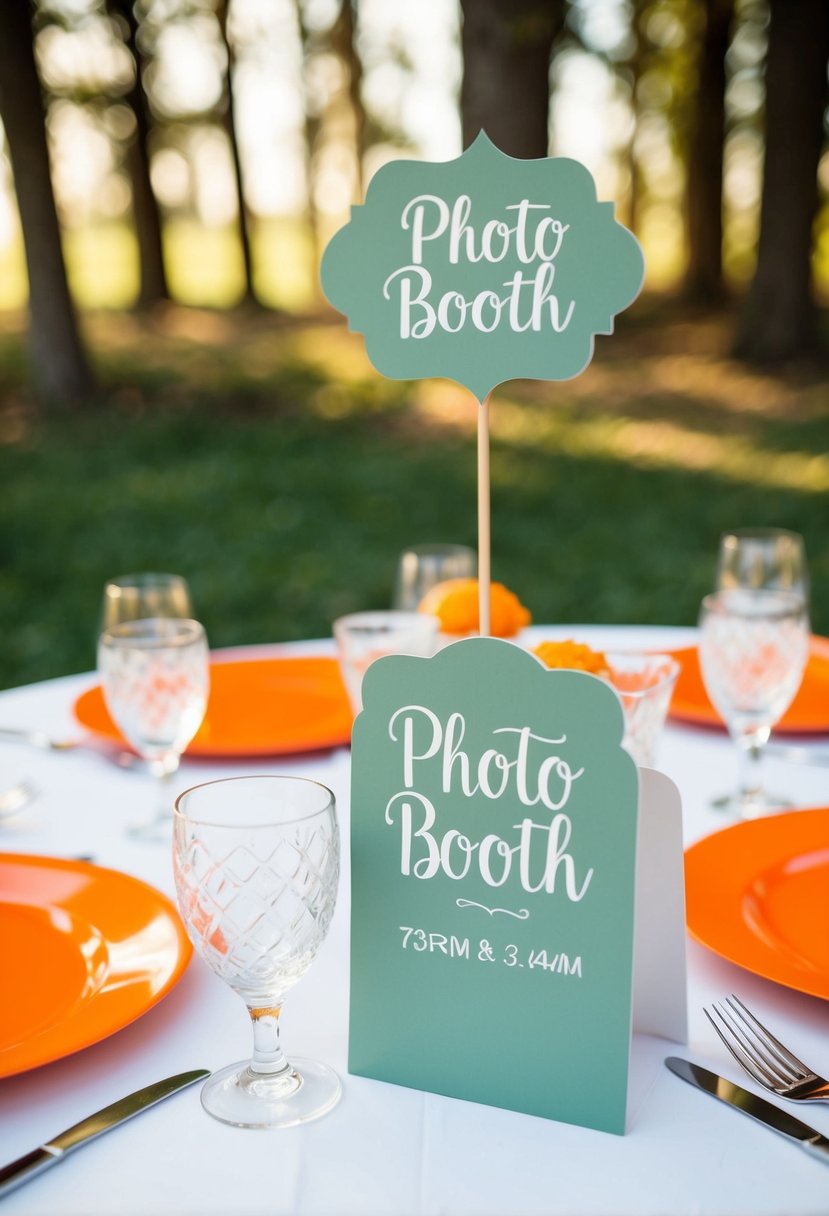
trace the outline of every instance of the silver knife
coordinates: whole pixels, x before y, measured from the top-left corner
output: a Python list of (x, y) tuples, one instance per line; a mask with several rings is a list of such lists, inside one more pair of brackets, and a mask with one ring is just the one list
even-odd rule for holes
[(680, 1078), (765, 1125), (793, 1142), (813, 1156), (829, 1165), (829, 1139), (779, 1107), (702, 1067), (679, 1057), (667, 1057), (665, 1061), (666, 1066)]
[(60, 1161), (69, 1153), (191, 1084), (210, 1075), (209, 1070), (200, 1069), (179, 1074), (150, 1085), (110, 1105), (55, 1136), (28, 1153), (0, 1169), (0, 1197), (4, 1194)]

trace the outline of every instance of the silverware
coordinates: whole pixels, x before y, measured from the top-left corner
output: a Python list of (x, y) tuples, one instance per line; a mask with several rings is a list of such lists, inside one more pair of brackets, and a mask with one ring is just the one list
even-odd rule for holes
[(0, 792), (0, 819), (5, 819), (20, 812), (38, 796), (39, 791), (31, 782), (24, 780)]
[(79, 746), (82, 741), (70, 739), (61, 740), (52, 738), (44, 732), (34, 729), (22, 729), (7, 727), (0, 727), (0, 740), (29, 744), (43, 750), (62, 751), (71, 750)]
[(23, 1156), (0, 1169), (0, 1196), (60, 1161), (69, 1153), (182, 1089), (210, 1075), (209, 1070), (200, 1069), (183, 1073), (152, 1084), (116, 1102), (67, 1129)]
[[(35, 729), (26, 729), (0, 726), (0, 741), (30, 745), (42, 750), (58, 752), (68, 752), (84, 746), (87, 741), (83, 739), (63, 739), (55, 738), (42, 731)], [(113, 751), (109, 749), (94, 748), (97, 753), (109, 759), (119, 767), (127, 769), (144, 767), (145, 762), (133, 753), (126, 751)]]
[(771, 1092), (786, 1098), (801, 1101), (829, 1101), (829, 1081), (815, 1073), (776, 1038), (733, 993), (722, 1005), (713, 1004), (711, 1013), (707, 1008), (703, 1011), (721, 1040), (744, 1070), (759, 1084)]
[(700, 1066), (678, 1057), (667, 1057), (665, 1061), (666, 1066), (676, 1075), (693, 1086), (731, 1106), (782, 1135), (819, 1160), (829, 1165), (829, 1139), (783, 1110), (760, 1097)]
[(771, 741), (765, 747), (766, 754), (774, 758), (790, 762), (803, 764), (809, 766), (829, 766), (829, 746), (800, 745)]

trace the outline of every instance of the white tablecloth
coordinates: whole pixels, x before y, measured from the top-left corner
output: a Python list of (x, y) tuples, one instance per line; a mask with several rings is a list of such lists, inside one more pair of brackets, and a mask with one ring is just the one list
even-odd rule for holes
[[(344, 1098), (332, 1114), (310, 1125), (285, 1131), (247, 1131), (226, 1127), (203, 1113), (195, 1086), (85, 1148), (6, 1198), (5, 1213), (87, 1216), (117, 1213), (238, 1214), (410, 1214), (676, 1216), (682, 1214), (824, 1216), (829, 1212), (829, 1171), (824, 1164), (672, 1076), (662, 1065), (666, 1054), (681, 1054), (739, 1080), (736, 1068), (704, 1019), (702, 1006), (735, 990), (816, 1068), (829, 1075), (829, 1005), (753, 975), (688, 941), (690, 1043), (686, 1047), (643, 1036), (634, 1036), (626, 1136), (620, 1137), (371, 1081), (347, 1074), (348, 864), (332, 929), (318, 959), (285, 1004), (282, 1039), (289, 1054), (318, 1056), (336, 1067), (343, 1079)], [(216, 1068), (249, 1055), (249, 1022), (241, 1002), (196, 957), (168, 997), (133, 1024), (92, 1048), (0, 1083), (0, 1164), (13, 1159), (80, 1118), (155, 1079), (193, 1067)], [(129, 838), (124, 829), (151, 810), (155, 796), (145, 773), (121, 770), (90, 748), (55, 755), (4, 742), (0, 747), (0, 789), (24, 775), (37, 782), (41, 797), (22, 814), (0, 826), (0, 850), (61, 856), (93, 854), (97, 862), (132, 874), (173, 895), (169, 849)], [(687, 844), (725, 825), (707, 801), (736, 782), (736, 756), (724, 735), (669, 724), (656, 764), (674, 780), (682, 793), (684, 833)], [(0, 693), (0, 725), (37, 727), (57, 735), (78, 734), (71, 704), (96, 678), (88, 673)], [(177, 788), (231, 773), (286, 771), (319, 779), (334, 789), (347, 846), (349, 806), (349, 752), (344, 749), (295, 761), (224, 763), (183, 762)], [(603, 646), (676, 646), (694, 639), (691, 629), (567, 628), (540, 630), (544, 637), (573, 636)], [(767, 779), (803, 806), (829, 804), (829, 770), (767, 760)], [(829, 1106), (811, 1106), (794, 1112), (829, 1136)], [(3, 1000), (12, 1000), (18, 976), (3, 975)], [(327, 647), (308, 643), (288, 649), (308, 651)]]

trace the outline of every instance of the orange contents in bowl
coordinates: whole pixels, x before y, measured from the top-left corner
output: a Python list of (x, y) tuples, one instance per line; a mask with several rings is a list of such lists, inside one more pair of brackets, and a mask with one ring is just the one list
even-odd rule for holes
[[(470, 578), (449, 579), (436, 585), (429, 590), (419, 605), (419, 611), (435, 616), (439, 619), (443, 633), (462, 635), (477, 632), (480, 627), (478, 592), (478, 580)], [(515, 594), (500, 583), (492, 583), (490, 591), (490, 633), (496, 637), (512, 637), (531, 622), (531, 614), (521, 603)]]
[(611, 677), (612, 672), (604, 653), (594, 650), (586, 644), (569, 639), (564, 641), (548, 641), (540, 643), (531, 650), (547, 667), (585, 671), (606, 679)]

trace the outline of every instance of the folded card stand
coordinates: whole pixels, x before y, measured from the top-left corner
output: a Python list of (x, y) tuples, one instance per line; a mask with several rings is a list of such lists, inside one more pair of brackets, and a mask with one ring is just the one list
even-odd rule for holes
[(621, 704), (610, 684), (584, 672), (547, 670), (535, 657), (510, 642), (478, 637), (453, 644), (429, 659), (390, 656), (369, 667), (352, 742), (352, 940), (349, 1068), (360, 1075), (618, 1133), (624, 1132), (631, 1027), (679, 1040), (685, 1037), (684, 915), (680, 802), (676, 789), (663, 774), (638, 768), (621, 745), (625, 724)]
[(685, 909), (681, 800), (676, 785), (663, 773), (650, 769), (640, 769), (639, 830), (637, 849), (634, 942), (633, 1029), (641, 1033), (652, 1034), (679, 1042), (687, 1042), (687, 1005)]

